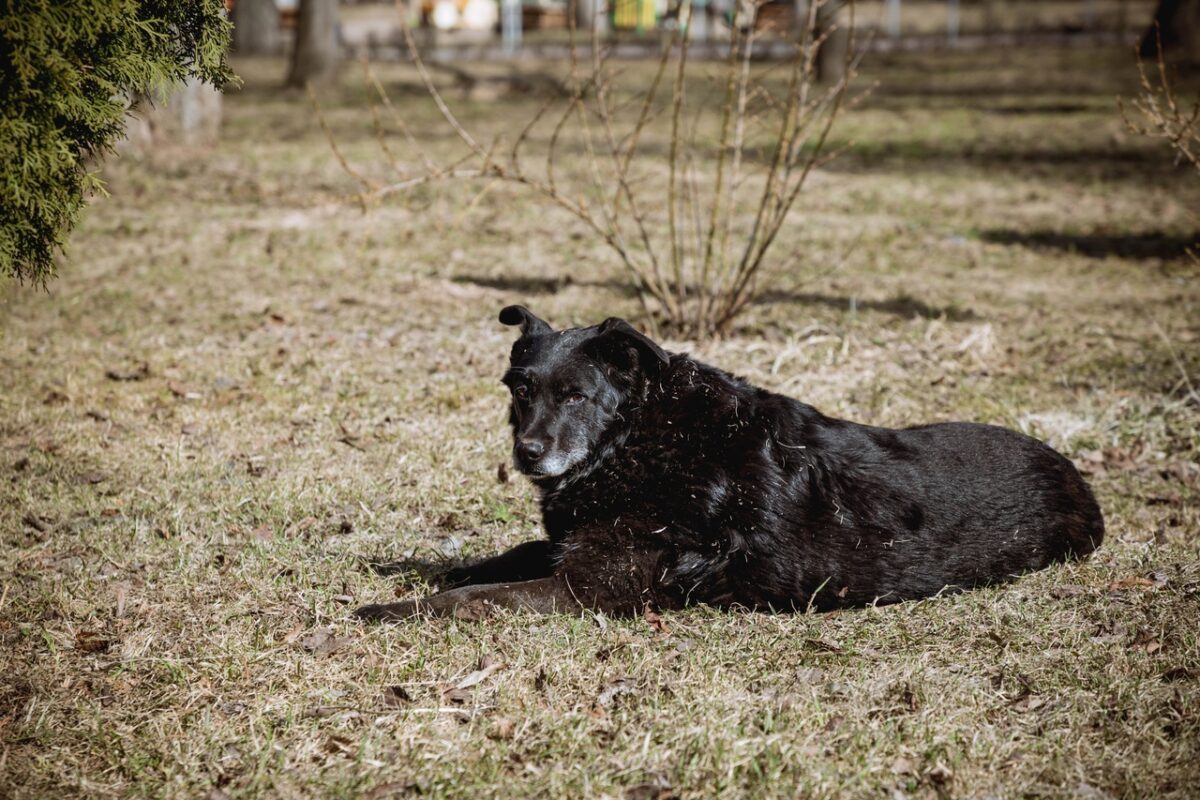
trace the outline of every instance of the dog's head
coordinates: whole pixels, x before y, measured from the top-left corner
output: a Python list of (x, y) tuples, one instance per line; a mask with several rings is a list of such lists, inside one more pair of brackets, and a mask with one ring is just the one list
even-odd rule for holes
[(503, 379), (512, 394), (510, 416), (514, 437), (514, 462), (522, 472), (536, 478), (555, 478), (588, 459), (619, 415), (620, 408), (629, 401), (644, 398), (652, 381), (669, 362), (669, 354), (622, 319), (611, 318), (593, 327), (557, 331), (522, 306), (510, 306), (501, 310), (499, 320), (508, 326), (520, 325), (522, 334), (512, 347), (510, 366)]

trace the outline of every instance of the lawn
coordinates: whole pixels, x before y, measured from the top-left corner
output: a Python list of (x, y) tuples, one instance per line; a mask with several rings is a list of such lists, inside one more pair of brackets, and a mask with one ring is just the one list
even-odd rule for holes
[[(1079, 463), (1105, 511), (1109, 536), (1094, 557), (973, 593), (845, 613), (780, 615), (695, 610), (635, 620), (505, 614), (485, 623), (443, 620), (365, 627), (347, 618), (353, 606), (429, 590), (443, 567), (540, 535), (532, 489), (510, 471), (503, 371), (513, 333), (495, 321), (500, 306), (520, 301), (561, 327), (640, 313), (617, 261), (576, 222), (517, 187), (440, 184), (361, 212), (305, 97), (278, 92), (282, 61), (236, 63), (246, 85), (228, 97), (221, 147), (116, 161), (104, 172), (113, 196), (90, 208), (49, 291), (7, 286), (0, 293), (0, 795), (8, 797), (956, 797), (1192, 797), (1200, 781), (1200, 284), (1184, 248), (1200, 238), (1200, 180), (1157, 145), (1125, 131), (1115, 100), (1136, 90), (1132, 59), (1122, 51), (1078, 48), (873, 57), (860, 84), (880, 87), (842, 120), (835, 137), (847, 151), (813, 177), (784, 238), (805, 255), (801, 268), (770, 273), (771, 289), (724, 341), (666, 343), (839, 416), (889, 427), (960, 418), (1011, 426), (1045, 438)], [(363, 173), (385, 174), (358, 71), (351, 67), (320, 104), (347, 159)], [(408, 68), (380, 68), (423, 152), (444, 159), (458, 152)], [(536, 96), (464, 97), (447, 95), (474, 131), (511, 134), (541, 103)], [(392, 136), (398, 157), (415, 162), (411, 146)]]

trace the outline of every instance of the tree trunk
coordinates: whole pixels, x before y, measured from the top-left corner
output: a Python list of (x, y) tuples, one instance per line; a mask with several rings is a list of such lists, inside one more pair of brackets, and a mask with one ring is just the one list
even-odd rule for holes
[(279, 14), (273, 0), (238, 0), (234, 7), (232, 19), (233, 23), (232, 48), (234, 52), (244, 55), (269, 55), (275, 53), (279, 45)]
[(1180, 56), (1185, 60), (1193, 61), (1200, 60), (1200, 0), (1159, 0), (1153, 23), (1143, 36), (1140, 50), (1143, 58), (1156, 58), (1158, 54), (1158, 44), (1160, 35), (1164, 56)]
[(337, 36), (337, 0), (300, 0), (295, 41), (287, 83), (288, 87), (302, 87), (310, 83), (317, 83), (329, 80), (335, 75), (340, 54)]
[(180, 145), (188, 147), (206, 147), (216, 145), (222, 116), (222, 96), (219, 90), (190, 77), (168, 96), (158, 98), (138, 97), (134, 103), (134, 113), (126, 119), (126, 139), (118, 146), (125, 152), (146, 153), (155, 148), (165, 145)]
[(606, 36), (608, 32), (607, 0), (575, 0), (576, 25), (579, 30), (590, 32), (595, 25), (598, 35), (602, 37)]
[(818, 35), (827, 35), (816, 56), (816, 72), (818, 80), (829, 83), (835, 83), (842, 80), (845, 76), (850, 43), (850, 16), (843, 0), (829, 0), (817, 11), (817, 23)]

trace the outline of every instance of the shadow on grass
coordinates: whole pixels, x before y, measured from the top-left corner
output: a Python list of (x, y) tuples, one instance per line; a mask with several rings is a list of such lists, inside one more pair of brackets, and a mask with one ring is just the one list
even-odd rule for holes
[(1133, 260), (1156, 258), (1166, 260), (1180, 259), (1186, 256), (1188, 249), (1200, 243), (1200, 232), (1184, 236), (1153, 233), (1115, 235), (1097, 233), (1087, 234), (1074, 234), (1049, 231), (1026, 231), (1006, 229), (995, 229), (982, 232), (979, 237), (986, 242), (1005, 245), (1017, 245), (1037, 250), (1052, 250), (1075, 253), (1092, 258), (1114, 257)]
[(396, 577), (402, 579), (403, 586), (414, 586), (421, 584), (437, 584), (449, 570), (467, 563), (459, 559), (433, 560), (409, 557), (393, 561), (376, 560), (364, 557), (361, 561), (364, 570), (385, 577)]
[[(760, 294), (756, 302), (760, 304), (793, 303), (799, 305), (820, 305), (843, 311), (852, 309), (881, 312), (904, 318), (942, 318), (955, 322), (979, 320), (979, 316), (971, 310), (952, 306), (934, 306), (908, 295), (901, 295), (883, 300), (862, 300), (849, 297), (778, 290), (769, 290)], [(569, 286), (581, 286), (605, 288), (629, 296), (636, 294), (631, 283), (615, 279), (592, 281), (575, 281), (569, 276), (557, 277), (456, 275), (451, 280), (526, 295), (553, 294)]]
[(568, 287), (604, 288), (630, 297), (637, 296), (631, 282), (619, 279), (589, 280), (577, 280), (568, 275), (547, 277), (539, 276), (505, 275), (486, 276), (482, 275), (461, 274), (452, 276), (451, 280), (457, 283), (464, 283), (504, 291), (527, 295), (555, 294)]
[(908, 319), (921, 318), (933, 319), (942, 318), (954, 322), (973, 321), (981, 319), (974, 311), (952, 305), (944, 306), (934, 306), (906, 294), (882, 300), (857, 299), (846, 296), (780, 291), (766, 291), (759, 296), (758, 302), (762, 304), (791, 303), (802, 305), (820, 305), (843, 311), (849, 311), (852, 307), (858, 310), (881, 312)]

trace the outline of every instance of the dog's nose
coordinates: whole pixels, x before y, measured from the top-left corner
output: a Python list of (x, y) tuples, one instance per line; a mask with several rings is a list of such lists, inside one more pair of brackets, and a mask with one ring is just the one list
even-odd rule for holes
[(542, 456), (546, 449), (544, 441), (533, 439), (520, 439), (517, 444), (517, 449), (519, 456), (530, 462), (535, 461)]

